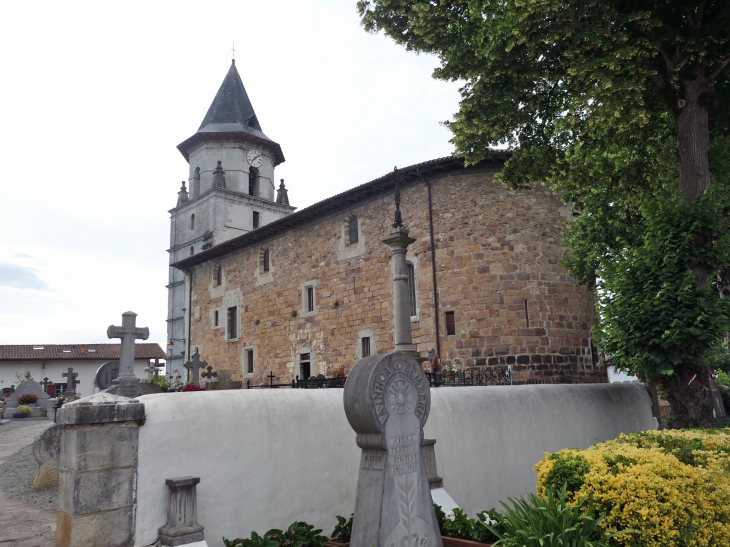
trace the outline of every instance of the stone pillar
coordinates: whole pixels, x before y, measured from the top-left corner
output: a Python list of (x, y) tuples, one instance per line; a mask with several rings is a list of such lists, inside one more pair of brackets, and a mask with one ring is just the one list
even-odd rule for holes
[(89, 547), (94, 546), (115, 547), (131, 547), (134, 543), (134, 521), (136, 498), (138, 436), (139, 422), (144, 419), (144, 405), (137, 400), (102, 392), (64, 405), (58, 412), (57, 420), (62, 426), (59, 468), (59, 507), (57, 515), (56, 547)]
[(388, 237), (382, 241), (391, 247), (393, 259), (393, 280), (394, 302), (393, 319), (394, 317), (395, 352), (406, 352), (416, 357), (416, 352), (412, 342), (412, 337), (410, 317), (410, 307), (408, 285), (408, 275), (406, 259), (407, 247), (416, 240), (410, 237), (408, 229), (402, 226), (398, 226), (391, 229)]
[(438, 474), (437, 470), (434, 446), (437, 440), (433, 439), (423, 439), (421, 442), (421, 455), (426, 472), (430, 489), (443, 488), (443, 479)]
[(200, 481), (200, 477), (182, 477), (173, 479), (167, 479), (166, 483), (170, 490), (168, 503), (167, 524), (159, 529), (159, 537), (162, 546), (177, 546), (204, 541), (204, 527), (197, 522), (197, 511), (196, 486)]

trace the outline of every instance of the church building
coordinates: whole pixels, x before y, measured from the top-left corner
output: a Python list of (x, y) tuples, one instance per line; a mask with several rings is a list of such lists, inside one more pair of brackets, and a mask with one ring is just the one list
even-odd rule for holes
[(345, 375), (362, 356), (393, 351), (393, 280), (391, 250), (384, 242), (394, 216), (394, 178), (400, 179), (402, 218), (415, 241), (406, 254), (413, 345), (423, 357), (433, 348), (444, 364), (460, 369), (487, 369), (511, 365), (516, 379), (549, 377), (564, 382), (606, 382), (606, 370), (599, 364), (589, 328), (595, 323), (594, 294), (575, 283), (558, 263), (562, 255), (561, 230), (572, 211), (544, 186), (516, 193), (493, 179), (511, 154), (493, 150), (482, 163), (467, 168), (459, 157), (441, 158), (406, 167), (299, 210), (289, 204), (283, 181), (276, 190), (274, 169), (285, 160), (281, 147), (264, 134), (233, 62), (198, 131), (177, 147), (189, 164), (189, 174), (178, 195), (177, 206), (171, 210), (171, 232), (167, 362), (186, 376), (182, 365), (195, 350), (216, 370), (230, 370), (232, 379), (257, 385), (273, 372), (279, 384), (319, 374), (327, 376)]

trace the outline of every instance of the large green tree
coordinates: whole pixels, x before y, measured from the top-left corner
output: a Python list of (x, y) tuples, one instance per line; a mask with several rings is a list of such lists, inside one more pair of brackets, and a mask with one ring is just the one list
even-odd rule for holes
[(383, 31), (409, 50), (438, 54), (441, 64), (434, 74), (435, 78), (464, 81), (460, 108), (449, 125), (457, 153), (473, 164), (483, 158), (490, 148), (507, 145), (515, 151), (500, 177), (515, 190), (534, 184), (550, 184), (584, 214), (567, 229), (565, 265), (579, 282), (598, 285), (601, 326), (595, 331), (612, 365), (641, 374), (667, 391), (674, 413), (673, 427), (713, 424), (706, 351), (730, 325), (728, 274), (728, 189), (730, 81), (730, 0), (361, 0), (357, 6), (367, 31)]

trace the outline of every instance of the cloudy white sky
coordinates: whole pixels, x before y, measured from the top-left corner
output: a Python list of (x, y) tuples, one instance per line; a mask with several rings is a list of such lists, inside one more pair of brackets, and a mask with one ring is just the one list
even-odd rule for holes
[(108, 325), (120, 323), (123, 311), (138, 312), (138, 325), (150, 327), (150, 340), (165, 347), (168, 265), (169, 209), (175, 205), (180, 181), (187, 178), (187, 165), (175, 146), (196, 132), (230, 64), (232, 43), (235, 39), (237, 66), (265, 134), (280, 143), (287, 159), (275, 173), (286, 180), (291, 203), (301, 208), (401, 167), (451, 154), (450, 133), (438, 123), (451, 117), (458, 107), (458, 85), (431, 79), (437, 58), (409, 53), (384, 36), (365, 33), (359, 23), (355, 0), (120, 1), (55, 1), (0, 2), (0, 65), (2, 69), (0, 147), (3, 171), (0, 189), (0, 344), (103, 343)]

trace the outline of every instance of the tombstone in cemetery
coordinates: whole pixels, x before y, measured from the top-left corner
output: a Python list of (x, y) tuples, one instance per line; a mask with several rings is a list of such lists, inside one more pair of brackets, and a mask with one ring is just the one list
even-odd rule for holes
[(208, 363), (206, 361), (200, 360), (200, 356), (197, 347), (195, 352), (192, 356), (192, 358), (183, 365), (189, 372), (189, 381), (198, 387), (200, 384), (200, 369), (208, 366)]
[(55, 487), (59, 485), (59, 463), (61, 439), (62, 425), (56, 424), (46, 429), (39, 434), (34, 441), (32, 447), (33, 455), (39, 465), (33, 484), (33, 490), (39, 490)]
[(115, 338), (121, 339), (121, 344), (119, 364), (119, 375), (112, 382), (112, 386), (105, 392), (132, 398), (145, 394), (160, 392), (160, 387), (155, 384), (143, 382), (134, 375), (135, 339), (146, 340), (149, 336), (149, 329), (136, 326), (136, 316), (134, 312), (129, 311), (122, 314), (123, 319), (121, 326), (110, 325), (106, 333), (110, 339)]
[(96, 373), (95, 382), (98, 389), (102, 391), (110, 388), (114, 379), (118, 377), (119, 373), (119, 360), (111, 360), (113, 361), (108, 361), (100, 366)]
[(62, 377), (67, 378), (67, 386), (64, 395), (70, 400), (78, 398), (76, 392), (76, 385), (82, 382), (76, 378), (80, 375), (76, 372), (74, 372), (72, 367), (69, 367), (67, 372), (62, 373)]
[(386, 355), (373, 355), (360, 360), (350, 372), (344, 389), (344, 406), (347, 419), (357, 435), (356, 443), (362, 449), (351, 538), (351, 547), (377, 547), (404, 546), (443, 547), (430, 492), (429, 482), (422, 453), (423, 427), (430, 411), (430, 393), (428, 380), (420, 364), (405, 351)]
[(220, 370), (218, 373), (218, 381), (212, 382), (207, 383), (206, 388), (209, 390), (221, 390), (242, 389), (243, 381), (235, 381), (231, 380), (232, 371), (226, 370)]
[(18, 399), (24, 395), (34, 395), (38, 397), (38, 402), (27, 406), (34, 408), (32, 416), (41, 416), (46, 410), (47, 401), (51, 398), (44, 389), (42, 385), (32, 379), (25, 379), (19, 383), (14, 392), (4, 399), (8, 412), (5, 413), (10, 415), (10, 410), (16, 409), (18, 405)]

